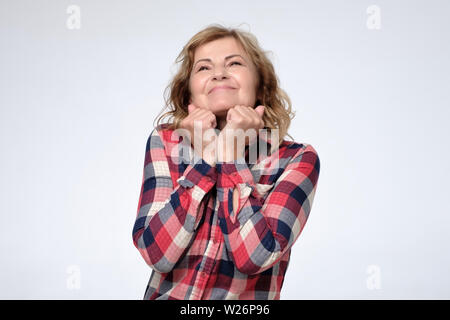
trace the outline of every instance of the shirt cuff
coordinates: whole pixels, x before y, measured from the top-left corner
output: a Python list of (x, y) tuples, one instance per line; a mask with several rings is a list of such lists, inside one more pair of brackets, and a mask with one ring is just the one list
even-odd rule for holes
[(177, 182), (184, 187), (190, 188), (196, 185), (198, 186), (206, 192), (215, 184), (218, 176), (217, 169), (206, 162), (200, 158), (196, 163), (188, 165), (183, 175), (177, 179)]

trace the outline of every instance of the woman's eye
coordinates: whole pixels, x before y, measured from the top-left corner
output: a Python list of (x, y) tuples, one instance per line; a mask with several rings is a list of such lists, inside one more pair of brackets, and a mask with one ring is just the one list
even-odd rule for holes
[[(242, 65), (240, 62), (236, 61), (235, 61), (231, 63), (230, 62), (230, 66), (232, 66), (234, 64)], [(197, 71), (197, 72), (201, 71), (205, 68), (208, 69), (208, 67), (206, 66), (201, 66)]]

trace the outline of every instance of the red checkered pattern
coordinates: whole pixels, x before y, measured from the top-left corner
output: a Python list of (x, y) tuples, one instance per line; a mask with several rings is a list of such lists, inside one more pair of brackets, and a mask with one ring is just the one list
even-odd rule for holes
[[(280, 294), (293, 245), (301, 233), (309, 216), (315, 193), (320, 169), (319, 157), (312, 145), (285, 141), (274, 149), (269, 138), (258, 137), (251, 145), (246, 147), (246, 157), (239, 160), (218, 163), (212, 167), (202, 159), (190, 160), (183, 145), (183, 138), (162, 124), (152, 131), (147, 141), (142, 183), (136, 219), (132, 234), (134, 244), (152, 271), (144, 296), (146, 300), (244, 299), (255, 300), (280, 299)], [(259, 157), (256, 163), (249, 163), (249, 154), (253, 147), (260, 147), (263, 143), (271, 152), (264, 157)], [(233, 210), (233, 191), (238, 187), (239, 201), (237, 211)]]

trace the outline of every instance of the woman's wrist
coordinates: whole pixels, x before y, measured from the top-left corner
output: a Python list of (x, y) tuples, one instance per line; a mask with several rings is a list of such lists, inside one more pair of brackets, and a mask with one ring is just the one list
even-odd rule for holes
[(206, 155), (208, 154), (204, 155), (203, 160), (212, 167), (214, 167), (216, 164), (216, 159), (215, 155)]
[(217, 149), (218, 152), (217, 157), (217, 161), (222, 162), (227, 162), (234, 161), (243, 157), (244, 157), (245, 144), (241, 145), (239, 142), (239, 137), (236, 144), (234, 140), (235, 136), (234, 135), (228, 136), (230, 135), (222, 135), (218, 142)]

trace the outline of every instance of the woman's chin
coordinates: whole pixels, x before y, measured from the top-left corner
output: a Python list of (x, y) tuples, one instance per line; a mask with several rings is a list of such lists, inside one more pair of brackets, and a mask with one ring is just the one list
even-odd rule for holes
[(223, 117), (227, 115), (228, 110), (232, 108), (235, 105), (220, 105), (216, 106), (210, 106), (210, 110), (217, 116), (221, 116)]

